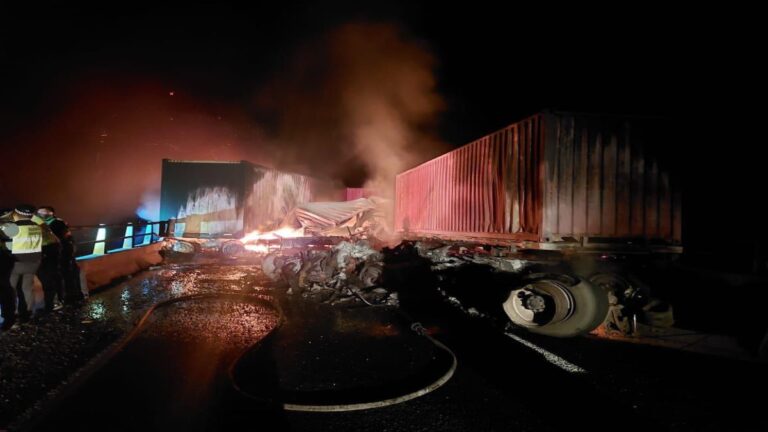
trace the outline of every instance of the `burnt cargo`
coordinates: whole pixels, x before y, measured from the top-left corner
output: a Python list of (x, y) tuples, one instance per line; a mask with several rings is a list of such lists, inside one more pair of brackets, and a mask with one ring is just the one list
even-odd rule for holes
[(551, 242), (630, 239), (648, 244), (680, 245), (681, 239), (681, 195), (678, 183), (661, 157), (666, 146), (673, 144), (666, 120), (547, 112), (532, 116), (400, 174), (396, 180), (395, 229), (407, 237), (437, 237), (472, 240)]
[(308, 176), (269, 168), (243, 161), (230, 162), (224, 161), (189, 161), (164, 159), (162, 169), (160, 216), (162, 220), (175, 218), (174, 235), (178, 237), (240, 237), (253, 230), (269, 230), (278, 228), (287, 214), (297, 205), (312, 201), (339, 199), (346, 191), (331, 182), (319, 180)]

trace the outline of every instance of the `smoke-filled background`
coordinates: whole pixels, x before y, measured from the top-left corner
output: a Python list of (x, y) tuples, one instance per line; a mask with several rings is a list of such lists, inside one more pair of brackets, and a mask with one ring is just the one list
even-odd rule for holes
[(737, 231), (732, 237), (750, 240), (760, 229), (759, 191), (764, 158), (755, 156), (761, 134), (747, 131), (761, 122), (752, 107), (762, 102), (764, 68), (760, 63), (760, 25), (720, 10), (699, 10), (695, 21), (688, 10), (648, 8), (634, 10), (631, 16), (602, 8), (594, 10), (539, 10), (532, 4), (488, 2), (461, 3), (402, 1), (340, 2), (269, 2), (246, 9), (224, 4), (175, 7), (153, 6), (152, 10), (117, 14), (63, 4), (58, 9), (38, 7), (28, 15), (5, 9), (0, 16), (0, 207), (25, 202), (54, 205), (71, 224), (109, 223), (134, 217), (138, 209), (146, 219), (154, 216), (162, 158), (249, 161), (341, 181), (348, 186), (371, 185), (387, 196), (394, 173), (415, 165), (445, 148), (459, 146), (543, 109), (669, 117), (678, 126), (682, 136), (668, 151), (675, 154), (685, 185), (684, 235), (710, 245), (712, 232)]
[(12, 205), (18, 202), (54, 205), (60, 214), (78, 225), (131, 218), (134, 212), (144, 219), (157, 219), (161, 159), (208, 160), (244, 160), (374, 189), (380, 195), (392, 198), (394, 175), (439, 153), (435, 131), (437, 116), (443, 104), (436, 90), (435, 61), (426, 44), (408, 37), (397, 25), (381, 23), (353, 23), (332, 28), (310, 43), (298, 45), (253, 92), (251, 106), (222, 105), (198, 100), (191, 94), (148, 77), (111, 75), (103, 79), (83, 79), (68, 85), (54, 113), (9, 140), (12, 149), (5, 162), (20, 169), (13, 175), (2, 174), (2, 200)]
[(369, 23), (346, 24), (331, 31), (318, 40), (303, 46), (290, 58), (283, 71), (259, 96), (257, 101), (264, 118), (275, 119), (269, 126), (270, 134), (267, 147), (276, 165), (283, 167), (295, 167), (300, 170), (340, 179), (351, 185), (362, 183), (382, 196), (392, 199), (395, 175), (438, 154), (447, 147), (440, 145), (436, 134), (437, 118), (444, 104), (436, 89), (435, 60), (425, 43), (409, 38), (394, 24)]
[(256, 133), (245, 127), (247, 121), (231, 111), (206, 107), (166, 86), (142, 78), (126, 80), (112, 77), (108, 82), (78, 83), (64, 97), (61, 106), (47, 118), (34, 124), (11, 139), (4, 162), (13, 168), (2, 173), (2, 198), (6, 204), (27, 203), (54, 206), (59, 214), (77, 224), (88, 224), (126, 220), (138, 212), (140, 217), (152, 219), (157, 217), (162, 158), (201, 160), (230, 160), (249, 159), (259, 162)]

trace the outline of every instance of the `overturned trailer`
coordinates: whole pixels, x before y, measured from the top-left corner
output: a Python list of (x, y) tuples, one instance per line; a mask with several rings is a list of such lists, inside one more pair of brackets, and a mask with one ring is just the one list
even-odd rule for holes
[[(539, 272), (520, 286), (510, 287), (502, 308), (513, 322), (536, 332), (558, 336), (568, 336), (590, 331), (605, 320), (608, 310), (608, 297), (624, 296), (628, 288), (626, 270), (639, 255), (646, 263), (649, 256), (668, 258), (681, 252), (681, 193), (669, 163), (660, 157), (667, 146), (673, 144), (666, 122), (657, 119), (547, 112), (532, 116), (400, 174), (396, 180), (395, 229), (406, 239), (437, 239), (488, 245), (504, 245), (505, 255)], [(544, 273), (533, 263), (559, 261), (557, 271), (550, 265)]]

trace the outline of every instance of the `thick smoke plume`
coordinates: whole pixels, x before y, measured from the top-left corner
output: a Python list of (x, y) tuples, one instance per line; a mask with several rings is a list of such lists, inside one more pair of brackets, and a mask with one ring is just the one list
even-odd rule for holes
[(202, 102), (192, 93), (151, 77), (122, 75), (80, 77), (66, 85), (67, 91), (48, 104), (52, 108), (11, 136), (0, 136), (3, 146), (8, 149), (3, 158), (4, 169), (0, 173), (0, 205), (33, 204), (55, 206), (62, 217), (77, 225), (122, 222), (137, 213), (146, 218), (155, 218), (159, 193), (161, 159), (208, 160), (246, 160), (278, 168), (375, 189), (377, 194), (392, 198), (395, 174), (440, 153), (432, 132), (443, 103), (435, 91), (434, 58), (419, 42), (407, 37), (397, 26), (385, 24), (351, 24), (332, 30), (287, 54), (287, 60), (257, 93), (252, 107), (236, 103)]
[(437, 116), (444, 104), (437, 93), (434, 74), (435, 60), (426, 48), (417, 41), (410, 39), (396, 26), (388, 24), (348, 24), (301, 48), (271, 86), (261, 94), (258, 101), (263, 114), (274, 120), (270, 142), (277, 162), (282, 166), (310, 167), (310, 171), (345, 180), (348, 185), (358, 186), (362, 183), (384, 197), (393, 198), (395, 175), (439, 153), (442, 148), (433, 134)]

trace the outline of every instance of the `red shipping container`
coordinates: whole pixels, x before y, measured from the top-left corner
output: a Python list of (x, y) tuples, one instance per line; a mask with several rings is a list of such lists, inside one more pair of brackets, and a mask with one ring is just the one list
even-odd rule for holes
[(650, 154), (659, 155), (670, 139), (665, 123), (659, 119), (560, 113), (540, 113), (397, 175), (396, 183), (395, 229), (408, 237), (440, 237), (453, 239), (552, 242), (570, 238), (582, 240), (589, 237), (641, 239), (645, 241), (679, 245), (681, 239), (681, 193), (667, 166)]

